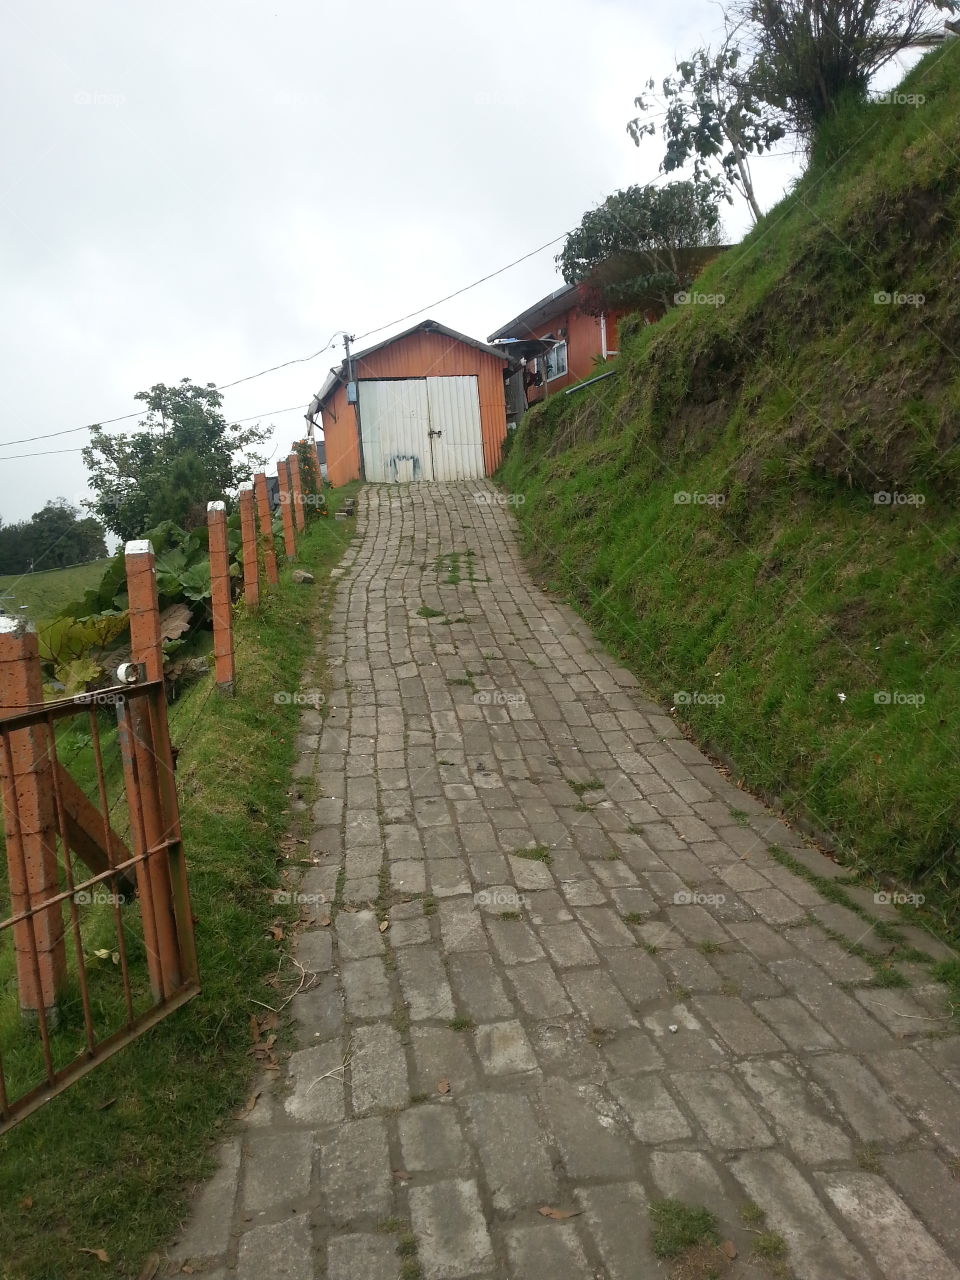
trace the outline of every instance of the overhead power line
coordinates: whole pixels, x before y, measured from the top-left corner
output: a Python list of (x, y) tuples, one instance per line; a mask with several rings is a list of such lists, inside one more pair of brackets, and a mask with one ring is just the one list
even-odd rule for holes
[[(562, 240), (570, 233), (565, 232), (500, 268), (437, 300), (357, 336), (354, 340), (360, 341), (452, 299), (509, 270)], [(38, 441), (91, 430), (96, 426), (106, 426), (140, 417), (143, 410), (71, 428), (0, 442), (0, 448)], [(222, 391), (294, 365), (311, 362), (333, 346), (341, 331), (337, 331), (322, 348), (308, 356), (294, 358), (230, 382), (216, 385), (216, 390)], [(82, 451), (80, 448), (43, 451), (18, 455), (7, 455), (5, 460)], [(287, 412), (292, 410), (278, 410), (273, 413)], [(248, 418), (237, 421), (250, 421), (254, 418)]]
[[(77, 446), (71, 448), (52, 450), (44, 450), (16, 455), (6, 455), (0, 456), (0, 461), (11, 460), (41, 456), (53, 456), (59, 454), (82, 452), (86, 446)], [(303, 403), (289, 407), (265, 412), (234, 420), (234, 423), (239, 424), (298, 410), (303, 413), (304, 408)], [(75, 428), (74, 430), (83, 430), (89, 428)]]
[[(140, 417), (145, 411), (139, 411), (109, 419), (104, 419), (96, 423), (76, 427), (7, 441), (0, 443), (0, 447), (5, 447), (58, 437), (63, 435), (92, 430), (94, 426), (103, 426)], [(223, 390), (293, 364), (306, 362), (316, 358), (332, 346), (336, 336), (335, 334), (325, 346), (308, 357), (296, 358), (281, 364), (226, 384), (220, 384), (214, 389)], [(273, 412), (285, 412), (289, 410), (278, 410)], [(250, 418), (238, 421), (254, 420)]]
[(237, 379), (232, 382), (217, 385), (217, 390), (224, 390), (255, 379), (278, 370), (289, 367), (295, 364), (311, 362), (333, 346), (335, 339), (339, 336), (341, 331), (337, 331), (321, 349), (310, 356), (295, 358), (250, 375)]
[(360, 341), (417, 315), (433, 307), (438, 306), (503, 273), (566, 238), (571, 232), (567, 231), (501, 268), (444, 297), (357, 336), (351, 340)]

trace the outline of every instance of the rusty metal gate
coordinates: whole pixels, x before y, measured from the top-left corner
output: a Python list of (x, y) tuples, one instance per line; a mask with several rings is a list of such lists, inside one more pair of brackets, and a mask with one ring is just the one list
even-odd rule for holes
[[(2, 782), (6, 883), (0, 868), (0, 966), (0, 1133), (4, 1132), (195, 995), (200, 987), (169, 735), (156, 610), (152, 548), (137, 543), (136, 564), (128, 557), (132, 653), (145, 662), (125, 668), (132, 682), (44, 705), (36, 635), (0, 617), (0, 778)], [(60, 745), (79, 720), (83, 745), (72, 772), (60, 761)], [(116, 832), (111, 819), (118, 812), (127, 818), (127, 841)]]

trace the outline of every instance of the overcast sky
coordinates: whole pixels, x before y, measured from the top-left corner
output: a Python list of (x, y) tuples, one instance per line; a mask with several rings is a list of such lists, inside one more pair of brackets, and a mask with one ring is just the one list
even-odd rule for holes
[[(5, 127), (0, 175), (0, 269), (4, 281), (0, 515), (6, 521), (27, 517), (49, 498), (85, 496), (85, 470), (78, 452), (10, 461), (13, 454), (81, 446), (85, 433), (10, 448), (5, 442), (132, 412), (132, 394), (162, 380), (228, 381), (319, 349), (340, 328), (360, 334), (482, 277), (576, 225), (583, 213), (618, 187), (656, 178), (661, 150), (651, 139), (638, 151), (624, 130), (645, 80), (671, 72), (674, 59), (717, 34), (719, 9), (707, 0), (560, 0), (491, 5), (469, 0), (353, 0), (275, 0), (146, 4), (128, 0), (5, 5), (0, 67)], [(426, 314), (482, 338), (561, 283), (553, 258), (559, 245)], [(229, 418), (263, 415), (282, 454), (303, 430), (302, 411), (343, 349), (224, 392)], [(797, 168), (794, 159), (756, 162), (761, 204), (772, 204)], [(738, 240), (749, 223), (743, 208), (725, 212), (727, 237)]]

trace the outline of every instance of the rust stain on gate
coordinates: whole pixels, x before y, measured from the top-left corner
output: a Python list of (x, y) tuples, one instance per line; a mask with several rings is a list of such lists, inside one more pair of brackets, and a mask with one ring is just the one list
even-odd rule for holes
[[(127, 575), (131, 609), (132, 681), (89, 695), (44, 704), (36, 635), (0, 617), (0, 752), (9, 915), (0, 921), (0, 1133), (6, 1131), (198, 993), (199, 978), (164, 692), (152, 548), (143, 543), (127, 545)], [(57, 757), (65, 723), (79, 717), (87, 723), (86, 790)], [(115, 713), (121, 784), (112, 800), (104, 756), (104, 717)], [(112, 827), (111, 811), (123, 800), (129, 820), (129, 846)], [(112, 934), (111, 946), (96, 945)]]

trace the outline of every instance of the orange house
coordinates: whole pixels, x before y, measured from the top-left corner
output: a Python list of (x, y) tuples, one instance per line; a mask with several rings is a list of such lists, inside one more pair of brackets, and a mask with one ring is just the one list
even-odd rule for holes
[(323, 428), (328, 478), (336, 486), (361, 478), (374, 482), (474, 479), (493, 474), (500, 462), (506, 430), (504, 371), (511, 364), (505, 351), (470, 338), (431, 320), (425, 320), (400, 334), (357, 353), (332, 371), (308, 409), (308, 421)]
[[(524, 362), (523, 379), (526, 404), (536, 403), (555, 391), (591, 376), (596, 370), (597, 361), (618, 355), (617, 323), (629, 311), (625, 309), (607, 311), (599, 315), (590, 314), (584, 307), (585, 291), (583, 285), (565, 285), (538, 302), (492, 334), (489, 340)], [(511, 417), (516, 417), (518, 395), (510, 396)], [(650, 319), (659, 318), (659, 312), (650, 314)], [(519, 411), (526, 407), (520, 399)]]

